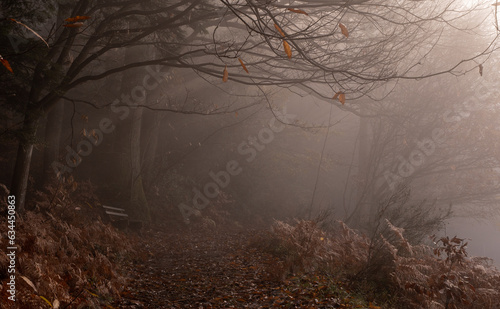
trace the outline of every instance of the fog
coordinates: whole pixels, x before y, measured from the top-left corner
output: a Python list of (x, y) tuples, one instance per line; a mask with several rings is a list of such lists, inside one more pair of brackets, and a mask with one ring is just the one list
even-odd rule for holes
[[(182, 277), (208, 273), (232, 272), (224, 267), (241, 266), (240, 273), (256, 270), (246, 279), (231, 277), (238, 282), (257, 277), (282, 287), (302, 273), (356, 281), (352, 289), (371, 296), (363, 300), (363, 307), (392, 303), (396, 294), (417, 308), (422, 297), (431, 308), (466, 308), (474, 284), (454, 278), (481, 278), (479, 270), (492, 275), (487, 284), (473, 282), (494, 300), (499, 290), (489, 263), (500, 266), (500, 74), (498, 5), (476, 1), (284, 1), (154, 1), (121, 3), (77, 0), (36, 4), (34, 10), (29, 2), (2, 1), (6, 13), (2, 21), (0, 123), (2, 214), (2, 231), (16, 239), (15, 225), (19, 223), (17, 258), (5, 250), (17, 250), (5, 237), (0, 258), (0, 282), (11, 280), (9, 265), (19, 265), (26, 307), (37, 305), (28, 292), (31, 288), (52, 307), (59, 301), (69, 306), (86, 291), (97, 299), (81, 304), (131, 307), (133, 291), (118, 286), (132, 277), (143, 283), (141, 293), (150, 288), (169, 300), (158, 306), (136, 296), (139, 306), (189, 307), (186, 298), (194, 306), (237, 307), (247, 299), (239, 296), (225, 303), (226, 291), (213, 299), (190, 295), (182, 285), (203, 280)], [(61, 282), (56, 288), (41, 280), (45, 271)], [(382, 286), (390, 281), (387, 294), (364, 290), (367, 286)], [(344, 285), (327, 302), (340, 306)], [(421, 268), (442, 271), (419, 276), (406, 273)], [(102, 274), (84, 265), (94, 262), (107, 266)], [(483, 294), (474, 299), (477, 309), (488, 302)], [(50, 255), (58, 258), (53, 264), (34, 261)], [(107, 293), (126, 299), (104, 303)], [(272, 266), (248, 266), (261, 258)], [(199, 290), (216, 292), (218, 285), (205, 277), (214, 287)], [(263, 300), (261, 306), (285, 306)], [(169, 289), (155, 290), (160, 284), (172, 284)], [(121, 279), (115, 269), (130, 271)], [(277, 260), (269, 263), (266, 253)], [(174, 279), (168, 281), (162, 270)]]

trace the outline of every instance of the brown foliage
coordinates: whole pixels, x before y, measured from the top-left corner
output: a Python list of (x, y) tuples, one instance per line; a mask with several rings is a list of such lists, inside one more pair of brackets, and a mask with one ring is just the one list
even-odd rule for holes
[[(105, 303), (107, 299), (118, 297), (126, 279), (117, 272), (115, 264), (124, 259), (132, 250), (129, 241), (110, 226), (103, 223), (99, 216), (98, 207), (87, 184), (65, 183), (64, 185), (51, 187), (45, 192), (37, 192), (36, 211), (29, 211), (16, 220), (16, 291), (16, 303), (7, 300), (7, 282), (8, 274), (7, 269), (9, 261), (5, 252), (0, 251), (0, 308), (37, 308), (46, 305), (44, 298), (53, 303), (59, 301), (61, 309), (70, 304), (75, 307), (82, 306), (94, 307)], [(0, 234), (6, 234), (8, 227), (5, 217), (0, 219)], [(8, 247), (7, 238), (1, 238), (0, 247), (4, 248)], [(27, 282), (32, 282), (36, 290)], [(22, 276), (29, 280), (22, 280)]]
[(386, 291), (398, 299), (399, 308), (500, 308), (498, 301), (500, 297), (500, 272), (489, 264), (487, 258), (468, 258), (464, 239), (443, 237), (435, 242), (435, 247), (424, 245), (413, 245), (404, 237), (404, 229), (396, 227), (386, 220), (386, 226), (392, 237), (386, 237), (381, 235), (371, 240), (349, 228), (341, 221), (335, 231), (327, 234), (311, 221), (298, 221), (293, 225), (277, 221), (266, 239), (260, 239), (260, 246), (280, 259), (273, 267), (274, 272), (281, 271), (282, 278), (289, 273), (321, 271), (339, 276), (344, 280), (371, 282), (371, 285), (383, 285)]

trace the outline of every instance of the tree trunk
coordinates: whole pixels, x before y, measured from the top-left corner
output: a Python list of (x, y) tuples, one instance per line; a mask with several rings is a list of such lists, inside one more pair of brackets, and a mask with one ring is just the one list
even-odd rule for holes
[(45, 130), (45, 141), (48, 146), (44, 149), (43, 168), (43, 185), (47, 184), (53, 179), (55, 175), (51, 166), (52, 162), (56, 161), (58, 160), (60, 139), (62, 130), (62, 126), (64, 115), (64, 106), (63, 102), (58, 102), (49, 113), (47, 118), (47, 122)]
[[(136, 105), (146, 105), (147, 90), (142, 94), (142, 98), (138, 91), (132, 91), (142, 84), (144, 75), (146, 74), (143, 68), (126, 70), (123, 75), (121, 84), (120, 105), (116, 106), (124, 111), (121, 115), (121, 119), (117, 123), (115, 146), (115, 151), (118, 157), (115, 161), (116, 173), (116, 184), (118, 202), (126, 203), (129, 212), (131, 216), (147, 222), (151, 220), (149, 212), (149, 207), (145, 195), (142, 175), (141, 144), (141, 132), (143, 108)], [(128, 47), (125, 52), (125, 64), (133, 62), (143, 57), (146, 52), (142, 46)]]
[(137, 217), (144, 221), (149, 222), (151, 221), (149, 206), (145, 196), (142, 178), (141, 150), (140, 144), (141, 140), (141, 132), (143, 108), (139, 107), (134, 109), (131, 114), (132, 121), (131, 130), (131, 141), (130, 146), (131, 156), (131, 195), (130, 202), (134, 212), (135, 212)]
[(18, 213), (24, 212), (29, 175), (33, 149), (39, 118), (40, 118), (39, 113), (28, 110), (25, 115), (23, 126), (23, 134), (19, 143), (13, 177), (11, 187), (10, 194), (15, 196), (16, 200), (16, 209)]
[[(42, 185), (46, 185), (56, 176), (53, 172), (51, 164), (59, 159), (59, 153), (60, 147), (59, 147), (62, 130), (62, 125), (64, 117), (64, 103), (59, 100), (52, 108), (48, 115), (45, 130), (45, 141), (48, 146), (44, 149), (43, 158), (43, 174)], [(62, 25), (65, 18), (70, 15), (70, 13), (72, 6), (67, 0), (58, 0), (57, 25)], [(59, 37), (64, 28), (60, 26), (56, 32), (56, 37)], [(70, 65), (69, 61), (63, 65), (66, 67)]]
[(369, 138), (369, 119), (361, 117), (360, 122), (359, 153), (358, 162), (359, 170), (358, 174), (362, 181), (361, 188), (361, 194), (359, 202), (360, 204), (360, 211), (359, 215), (360, 223), (364, 225), (369, 222), (371, 203), (371, 197), (370, 174), (369, 172), (370, 168), (368, 164), (369, 160), (369, 153), (370, 149)]
[[(143, 175), (144, 175), (143, 179), (146, 186), (155, 185), (151, 182), (155, 179), (157, 171), (158, 171), (157, 167), (159, 163), (158, 156), (158, 146), (160, 131), (161, 118), (161, 114), (157, 111), (144, 110), (142, 115), (143, 121), (143, 132), (142, 137), (145, 142), (142, 146), (145, 150), (144, 157), (142, 161)], [(148, 101), (152, 101), (148, 97)]]
[(372, 205), (371, 197), (372, 195), (371, 182), (369, 178), (370, 177), (369, 154), (370, 150), (369, 143), (369, 118), (361, 117), (360, 119), (359, 132), (358, 162), (357, 175), (359, 182), (357, 189), (357, 199), (353, 209), (346, 221), (347, 223), (356, 228), (366, 228), (366, 224), (369, 223), (371, 213), (370, 209)]

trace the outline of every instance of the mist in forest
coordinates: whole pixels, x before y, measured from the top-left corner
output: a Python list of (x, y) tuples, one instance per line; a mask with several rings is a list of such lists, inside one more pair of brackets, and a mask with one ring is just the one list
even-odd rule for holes
[[(21, 248), (31, 248), (34, 258), (51, 254), (61, 260), (81, 255), (109, 266), (110, 286), (120, 286), (109, 252), (113, 251), (117, 266), (126, 259), (132, 232), (148, 240), (138, 260), (151, 262), (160, 251), (165, 260), (155, 258), (160, 267), (183, 262), (172, 256), (208, 256), (241, 245), (244, 232), (265, 231), (270, 238), (247, 238), (283, 260), (272, 280), (280, 282), (299, 271), (318, 270), (320, 263), (305, 254), (350, 243), (359, 247), (319, 257), (340, 269), (346, 265), (328, 260), (344, 255), (369, 262), (359, 267), (353, 262), (353, 274), (370, 278), (379, 262), (390, 256), (403, 264), (429, 248), (435, 248), (432, 262), (449, 267), (446, 278), (453, 278), (452, 268), (472, 260), (474, 272), (500, 263), (500, 58), (498, 54), (498, 4), (475, 1), (381, 1), (377, 0), (337, 1), (216, 1), (206, 0), (126, 2), (76, 0), (38, 3), (2, 1), (1, 44), (0, 148), (2, 213), (10, 225), (2, 228), (14, 235), (14, 223), (23, 222), (17, 235), (30, 229), (45, 231), (46, 223), (54, 224), (51, 242), (35, 233), (18, 236)], [(64, 298), (69, 307), (77, 289), (91, 291), (80, 283), (90, 281), (69, 266), (57, 270), (46, 265), (48, 274), (65, 280), (71, 291)], [(28, 287), (57, 294), (41, 282), (42, 266), (19, 264)], [(397, 284), (427, 297), (436, 296), (416, 283), (404, 283), (404, 270)], [(0, 280), (8, 280), (8, 262), (17, 260), (2, 252), (0, 256)], [(456, 291), (441, 295), (443, 305), (467, 303)], [(113, 288), (91, 281), (95, 290), (113, 293)], [(83, 238), (101, 239), (102, 245), (85, 244)], [(434, 290), (445, 291), (439, 275)], [(306, 238), (314, 249), (294, 242)], [(126, 253), (112, 246), (123, 242)], [(202, 237), (212, 237), (214, 249), (208, 244)], [(223, 230), (241, 233), (231, 238)], [(54, 307), (55, 300), (44, 300)]]

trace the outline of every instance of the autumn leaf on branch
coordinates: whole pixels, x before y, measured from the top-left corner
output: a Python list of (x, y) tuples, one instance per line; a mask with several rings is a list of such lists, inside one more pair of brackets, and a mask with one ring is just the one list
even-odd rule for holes
[(339, 100), (342, 104), (343, 105), (345, 104), (345, 100), (346, 100), (344, 92), (343, 94), (342, 92), (339, 96)]
[(341, 103), (343, 106), (345, 103), (345, 94), (341, 91), (338, 92), (334, 95), (333, 100), (334, 100), (338, 99)]
[(77, 16), (75, 17), (71, 17), (64, 20), (69, 23), (62, 26), (64, 27), (71, 28), (78, 28), (84, 25), (84, 23), (80, 21), (85, 20), (92, 18), (89, 16)]
[(288, 8), (289, 11), (300, 14), (303, 14), (307, 16), (309, 15), (304, 11), (300, 9)]
[(274, 24), (274, 26), (279, 33), (284, 37), (285, 35), (283, 31), (281, 29), (277, 24)]
[(343, 35), (347, 38), (349, 37), (349, 33), (347, 27), (341, 23), (339, 23), (339, 26)]
[(227, 82), (228, 80), (228, 76), (227, 65), (226, 65), (223, 72), (223, 82)]
[(71, 17), (64, 20), (67, 22), (72, 22), (70, 23), (76, 22), (82, 20), (86, 20), (92, 18), (89, 16), (77, 16), (75, 17)]
[(238, 59), (242, 67), (245, 71), (248, 75), (249, 73), (249, 72), (242, 60), (239, 58)]
[(12, 73), (14, 73), (12, 68), (11, 67), (9, 62), (0, 55), (0, 62), (4, 65), (6, 69), (10, 71)]
[(285, 52), (287, 55), (290, 60), (292, 56), (291, 46), (290, 48), (290, 46), (285, 39), (284, 41), (283, 39), (283, 45)]

